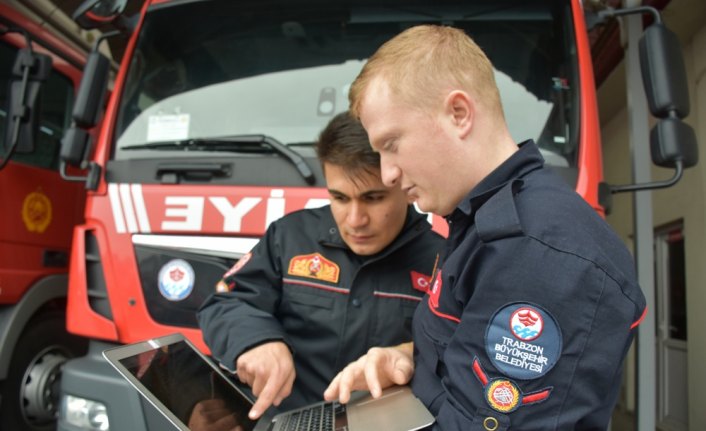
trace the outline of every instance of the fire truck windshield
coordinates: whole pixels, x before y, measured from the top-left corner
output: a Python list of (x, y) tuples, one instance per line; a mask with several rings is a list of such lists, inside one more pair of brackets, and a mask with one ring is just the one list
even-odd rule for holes
[(385, 41), (408, 26), (424, 23), (452, 25), (464, 29), (484, 49), (496, 67), (496, 76), (511, 132), (518, 142), (532, 137), (539, 144), (548, 163), (562, 167), (574, 167), (576, 155), (578, 81), (570, 7), (566, 0), (525, 1), (509, 0), (475, 1), (405, 1), (347, 2), (289, 0), (246, 2), (221, 1), (180, 2), (177, 8), (165, 2), (151, 8), (146, 14), (121, 93), (114, 160), (160, 157), (191, 158), (217, 150), (204, 144), (186, 152), (178, 148), (156, 148), (149, 143), (211, 139), (226, 136), (265, 135), (285, 144), (312, 142), (331, 117), (348, 108), (347, 90), (369, 56)]

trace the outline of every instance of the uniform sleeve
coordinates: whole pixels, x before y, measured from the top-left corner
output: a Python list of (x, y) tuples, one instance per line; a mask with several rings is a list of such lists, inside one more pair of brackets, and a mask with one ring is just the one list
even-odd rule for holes
[(469, 430), (490, 428), (499, 430), (606, 429), (618, 393), (624, 356), (632, 340), (635, 321), (640, 317), (645, 304), (634, 303), (627, 291), (640, 288), (630, 280), (621, 280), (609, 275), (600, 267), (575, 256), (548, 249), (536, 244), (511, 244), (490, 249), (495, 258), (478, 262), (477, 272), (462, 275), (448, 304), (439, 304), (452, 309), (451, 303), (464, 304), (457, 322), (447, 321), (437, 315), (426, 331), (434, 336), (436, 325), (458, 325), (450, 337), (435, 340), (439, 349), (446, 348), (442, 358), (447, 374), (443, 381), (445, 397), (439, 408), (436, 427), (445, 430)]
[(234, 371), (235, 361), (239, 355), (251, 348), (268, 341), (281, 340), (288, 344), (286, 335), (275, 314), (280, 302), (282, 293), (282, 282), (279, 247), (276, 223), (273, 223), (262, 240), (231, 269), (225, 274), (221, 284), (229, 287), (230, 291), (212, 294), (202, 305), (197, 314), (199, 324), (202, 330), (204, 340), (211, 350), (212, 354), (229, 370)]

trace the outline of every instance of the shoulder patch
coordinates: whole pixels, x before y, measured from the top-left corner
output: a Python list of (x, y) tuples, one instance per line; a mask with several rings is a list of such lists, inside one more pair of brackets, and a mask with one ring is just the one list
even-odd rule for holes
[(555, 319), (551, 314), (539, 306), (528, 303), (513, 303), (504, 306), (497, 310), (491, 319), (486, 330), (485, 343), (487, 355), (494, 366), (501, 372), (510, 377), (523, 380), (536, 379), (546, 374), (556, 364), (560, 357), (562, 349), (562, 336), (560, 328)]
[(325, 258), (319, 253), (294, 256), (290, 261), (287, 274), (295, 276), (311, 278), (325, 281), (333, 283), (338, 283), (340, 270), (338, 265), (332, 261)]

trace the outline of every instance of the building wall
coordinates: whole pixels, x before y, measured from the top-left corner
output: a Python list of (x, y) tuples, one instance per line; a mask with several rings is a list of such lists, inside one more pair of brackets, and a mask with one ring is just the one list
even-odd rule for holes
[[(679, 34), (682, 41), (691, 99), (691, 111), (686, 120), (695, 130), (700, 151), (700, 162), (696, 167), (686, 170), (682, 180), (672, 188), (653, 191), (652, 199), (654, 227), (658, 227), (677, 220), (683, 220), (686, 259), (688, 355), (688, 390), (689, 430), (706, 430), (706, 410), (703, 404), (703, 389), (706, 385), (706, 367), (702, 366), (706, 358), (706, 256), (706, 140), (706, 20), (702, 20), (690, 34)], [(629, 143), (628, 109), (623, 98), (608, 114), (601, 112), (605, 179), (610, 184), (631, 183), (631, 165)], [(632, 248), (633, 222), (632, 194), (626, 193), (613, 196), (613, 210), (606, 218), (628, 245)], [(603, 106), (615, 106), (615, 90), (621, 87), (624, 94), (625, 69), (621, 66), (615, 70), (610, 78), (599, 90), (599, 99), (614, 99), (610, 102), (603, 101)], [(659, 168), (652, 168), (652, 180), (671, 178), (672, 171)], [(626, 379), (626, 387), (633, 387), (635, 375), (633, 366), (629, 366)], [(634, 395), (628, 390), (623, 402), (630, 409), (634, 408)], [(669, 27), (679, 26), (679, 22), (669, 23), (667, 12), (664, 19)], [(674, 7), (687, 6), (675, 0)]]

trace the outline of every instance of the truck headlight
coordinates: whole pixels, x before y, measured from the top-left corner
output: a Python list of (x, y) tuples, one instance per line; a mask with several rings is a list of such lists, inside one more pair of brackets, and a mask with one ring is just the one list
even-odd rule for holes
[(65, 421), (70, 424), (81, 429), (93, 431), (109, 431), (109, 420), (105, 404), (96, 401), (69, 395), (63, 397), (61, 405), (61, 414)]

